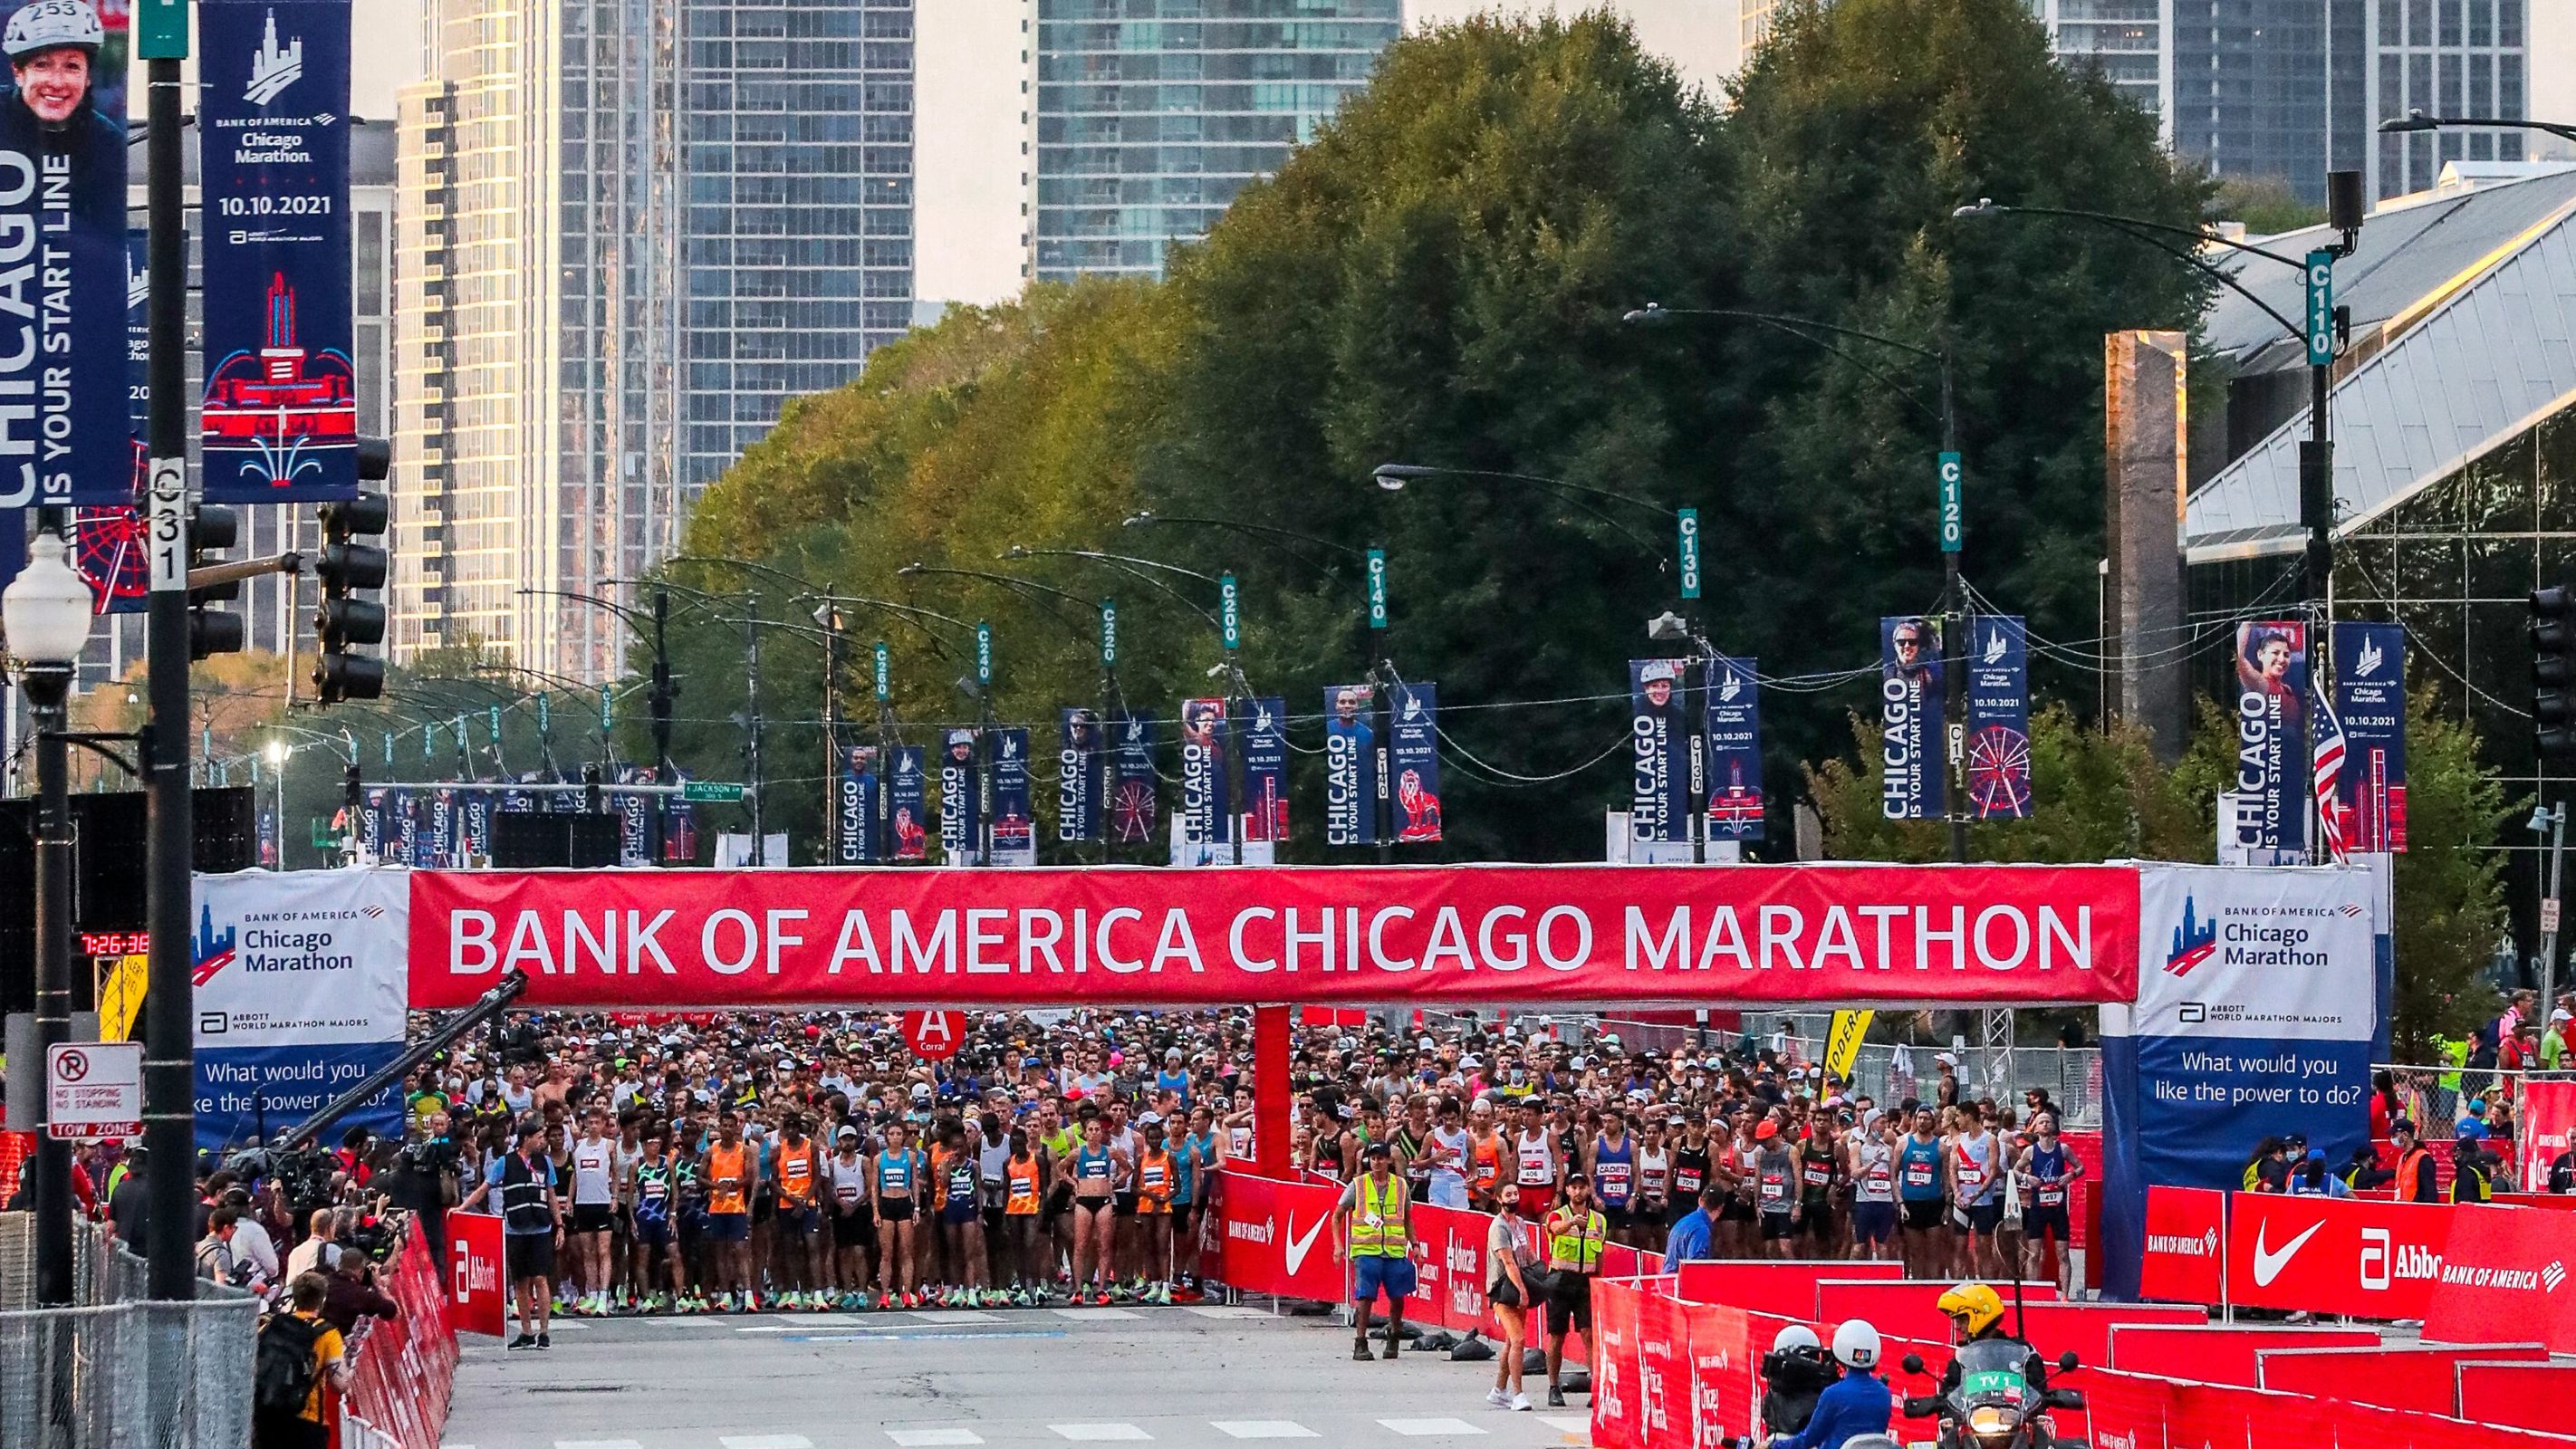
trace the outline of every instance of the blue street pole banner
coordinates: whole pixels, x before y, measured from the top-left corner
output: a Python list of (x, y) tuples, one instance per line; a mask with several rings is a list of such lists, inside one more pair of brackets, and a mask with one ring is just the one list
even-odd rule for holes
[(2032, 766), (2029, 733), (2029, 679), (2026, 629), (2022, 616), (1984, 615), (1973, 618), (1967, 660), (1967, 786), (1974, 818), (1982, 820), (2027, 818), (2032, 808)]
[[(360, 1083), (399, 1055), (404, 1043), (408, 989), (404, 948), (408, 926), (409, 882), (402, 871), (366, 869), (196, 876), (191, 934), (196, 1134), (198, 1146), (215, 1151), (284, 1128)], [(391, 1137), (400, 1135), (404, 1102), (397, 1083), (359, 1105), (349, 1120)]]
[(1290, 819), (1287, 775), (1288, 751), (1284, 700), (1276, 696), (1249, 700), (1250, 717), (1241, 723), (1241, 742), (1246, 799), (1240, 812), (1246, 824), (1246, 841), (1284, 842), (1288, 838)]
[(381, 860), (384, 847), (385, 803), (386, 791), (381, 788), (363, 790), (361, 798), (360, 839), (363, 851), (369, 860)]
[(1394, 790), (1396, 840), (1400, 843), (1436, 843), (1443, 838), (1440, 761), (1437, 750), (1437, 683), (1427, 682), (1398, 682), (1388, 686), (1390, 729), (1389, 769)]
[(1741, 841), (1764, 839), (1765, 819), (1756, 660), (1748, 657), (1714, 656), (1708, 660), (1706, 724), (1712, 773), (1706, 811), (1710, 838)]
[(1641, 843), (1676, 843), (1688, 840), (1687, 741), (1691, 732), (1684, 689), (1688, 661), (1676, 659), (1630, 660), (1632, 780), (1629, 814), (1630, 840)]
[(127, 243), (124, 8), (114, 6), (116, 27), (102, 43), (103, 16), (88, 0), (27, 0), (0, 8), (0, 20), (30, 44), (12, 60), (18, 82), (0, 94), (0, 275), (10, 282), (0, 312), (0, 511), (37, 506), (131, 506), (135, 497), (125, 361)]
[[(1059, 841), (1069, 843), (1098, 841), (1102, 829), (1105, 731), (1098, 711), (1080, 707), (1060, 709), (1057, 816)], [(1112, 616), (1104, 605), (1104, 622)]]
[(1153, 841), (1158, 830), (1158, 778), (1155, 759), (1156, 737), (1154, 722), (1150, 716), (1127, 713), (1118, 718), (1115, 731), (1109, 822), (1113, 841), (1119, 844), (1139, 844)]
[(430, 795), (424, 864), (432, 868), (453, 868), (455, 864), (455, 791), (441, 787)]
[(1326, 781), (1325, 812), (1326, 845), (1331, 846), (1364, 846), (1376, 843), (1377, 758), (1372, 685), (1363, 683), (1332, 686), (1323, 691), (1326, 722), (1325, 757)]
[(1181, 842), (1186, 845), (1226, 844), (1232, 841), (1225, 752), (1227, 745), (1227, 700), (1204, 698), (1184, 700), (1181, 707)]
[(875, 862), (874, 824), (877, 813), (876, 747), (865, 746), (842, 749), (835, 791), (835, 816), (833, 832), (833, 863), (840, 865), (868, 864)]
[(1029, 731), (1021, 727), (1006, 727), (993, 732), (991, 864), (1010, 866), (1034, 866), (1036, 862), (1036, 838), (1032, 798)]
[(465, 794), (463, 805), (463, 847), (467, 857), (477, 859), (488, 858), (491, 852), (490, 821), (495, 809), (495, 791), (478, 788)]
[(386, 820), (382, 834), (385, 843), (382, 858), (387, 864), (414, 865), (419, 832), (417, 819), (413, 807), (413, 790), (397, 787), (385, 791), (384, 808)]
[(905, 746), (895, 749), (890, 790), (889, 847), (895, 862), (917, 862), (927, 860), (926, 766), (921, 747)]
[(2400, 625), (2338, 622), (2332, 628), (2335, 697), (2348, 744), (2333, 803), (2349, 850), (2367, 853), (2400, 853), (2406, 849), (2406, 781), (2404, 631)]
[(2308, 773), (2306, 716), (2308, 685), (2303, 621), (2264, 621), (2239, 624), (2236, 639), (2237, 710), (2238, 725), (2236, 847), (2243, 850), (2297, 852), (2305, 850)]
[[(127, 365), (126, 388), (128, 422), (132, 429), (130, 485), (122, 504), (78, 507), (74, 512), (75, 566), (91, 587), (96, 612), (103, 614), (143, 613), (149, 605), (149, 574), (140, 504), (147, 467), (143, 442), (148, 414), (146, 289), (143, 285), (144, 232), (138, 229), (126, 233), (127, 297), (126, 332)], [(0, 587), (5, 587), (25, 549), (10, 546), (5, 530), (20, 518), (11, 511), (0, 524)]]
[(938, 826), (943, 864), (952, 866), (974, 863), (981, 841), (980, 787), (976, 757), (977, 731), (966, 728), (945, 730), (939, 764), (940, 801)]
[(204, 383), (201, 448), (206, 497), (220, 503), (295, 503), (349, 496), (356, 488), (357, 407), (354, 390), (349, 147), (351, 7), (347, 0), (201, 0), (198, 123), (203, 173)]
[(1882, 814), (1887, 819), (1925, 819), (1942, 817), (1946, 808), (1945, 772), (1941, 758), (1941, 710), (1944, 697), (1939, 620), (1909, 616), (1882, 618), (1881, 722), (1882, 726)]
[[(2383, 929), (2370, 905), (2371, 876), (2357, 869), (2148, 865), (2139, 868), (2139, 995), (2135, 1004), (2101, 1007), (2104, 1133), (2100, 1255), (2107, 1297), (2135, 1298), (2145, 1242), (2144, 1203), (2148, 1183), (2239, 1191), (2251, 1143), (2296, 1132), (2332, 1166), (2348, 1162), (2368, 1136), (2367, 1093), (2377, 1019), (2374, 978)], [(2285, 1259), (2297, 1244), (2271, 1245)]]
[[(666, 862), (695, 863), (698, 837), (694, 804), (678, 797), (664, 797), (665, 819), (663, 857)], [(673, 783), (685, 783), (688, 777), (686, 772), (675, 768)]]
[[(629, 866), (650, 864), (649, 825), (645, 803), (652, 797), (631, 791), (611, 792), (608, 798), (609, 807), (618, 816), (620, 824), (620, 864)], [(620, 784), (651, 783), (651, 771), (632, 765), (620, 765), (617, 773)]]

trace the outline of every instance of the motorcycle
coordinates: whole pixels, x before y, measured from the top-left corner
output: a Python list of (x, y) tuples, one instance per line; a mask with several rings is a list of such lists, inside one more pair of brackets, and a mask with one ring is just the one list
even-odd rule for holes
[[(2014, 1340), (1993, 1340), (1967, 1344), (1958, 1349), (1959, 1386), (1946, 1395), (1907, 1396), (1902, 1403), (1905, 1418), (1936, 1418), (1941, 1427), (1936, 1449), (2086, 1449), (2081, 1441), (2057, 1438), (2048, 1409), (2081, 1410), (2086, 1405), (2081, 1391), (2055, 1388), (2034, 1389), (2025, 1367), (2032, 1357), (2029, 1347)], [(1908, 1354), (1901, 1363), (1906, 1373), (1920, 1375), (1927, 1371), (1920, 1354)], [(2076, 1354), (2067, 1351), (2057, 1362), (2058, 1373), (2072, 1373), (2079, 1367)]]

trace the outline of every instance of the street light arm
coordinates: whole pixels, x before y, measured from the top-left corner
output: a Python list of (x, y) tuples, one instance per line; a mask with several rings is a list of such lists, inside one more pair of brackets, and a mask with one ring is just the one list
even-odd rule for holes
[(649, 622), (639, 611), (599, 596), (563, 590), (523, 587), (514, 591), (521, 596), (548, 596), (590, 604), (613, 613), (640, 630)]
[(2522, 129), (2540, 131), (2569, 140), (2576, 140), (2576, 124), (2487, 117), (2432, 117), (2417, 109), (2410, 109), (2406, 116), (2386, 119), (2377, 128), (2383, 134), (2430, 132), (2445, 128)]
[(2305, 345), (2308, 337), (2304, 329), (2253, 293), (2228, 272), (2178, 247), (2172, 246), (2146, 234), (2130, 231), (2124, 225), (2115, 228), (2142, 244), (2152, 247), (2192, 267), (2234, 292), (2274, 320), (2291, 339)]
[(2144, 219), (2076, 209), (2000, 204), (1986, 198), (1958, 208), (1952, 214), (1958, 218), (2019, 215), (2043, 216), (2086, 221), (2122, 229), (2145, 229), (2188, 238), (2203, 245), (2215, 245), (2256, 256), (2305, 272), (2306, 261), (2221, 235), (2205, 228), (2193, 229)]
[(944, 575), (983, 580), (1028, 593), (1037, 607), (1079, 639), (1089, 638), (1087, 627), (1069, 621), (1051, 601), (1051, 597), (1067, 600), (1087, 610), (1095, 609), (1096, 605), (1064, 590), (1033, 581), (993, 572), (922, 564), (915, 561), (897, 570), (899, 576)]
[[(1365, 549), (1336, 543), (1310, 534), (1266, 524), (1195, 516), (1164, 515), (1145, 510), (1124, 518), (1122, 527), (1162, 524), (1176, 524), (1220, 529), (1246, 535), (1306, 544), (1353, 558), (1365, 558)], [(1325, 572), (1322, 566), (1307, 558), (1309, 566)]]
[[(1085, 550), (1053, 549), (1031, 549), (1015, 545), (1000, 556), (1007, 560), (1041, 557), (1071, 557), (1103, 565), (1125, 576), (1133, 578), (1178, 602), (1198, 615), (1212, 627), (1222, 631), (1222, 625), (1215, 615), (1154, 574), (1129, 566), (1131, 562), (1152, 562), (1143, 560), (1131, 560), (1124, 556)], [(1207, 576), (1169, 565), (1161, 565), (1201, 579)]]
[(1600, 498), (1644, 509), (1678, 520), (1678, 511), (1629, 494), (1545, 476), (1490, 470), (1466, 469), (1387, 463), (1372, 471), (1374, 480), (1386, 491), (1400, 491), (1407, 482), (1441, 477), (1521, 482), (1540, 487), (1601, 521), (1655, 562), (1659, 573), (1670, 566), (1662, 551), (1588, 500)]
[(1792, 328), (1821, 330), (1890, 347), (1935, 362), (1941, 361), (1944, 355), (1936, 349), (1871, 331), (1799, 316), (1735, 309), (1672, 309), (1650, 302), (1644, 307), (1624, 314), (1622, 321), (1634, 323), (1652, 323), (1675, 317), (1704, 317), (1727, 318), (1759, 322), (1784, 330)]

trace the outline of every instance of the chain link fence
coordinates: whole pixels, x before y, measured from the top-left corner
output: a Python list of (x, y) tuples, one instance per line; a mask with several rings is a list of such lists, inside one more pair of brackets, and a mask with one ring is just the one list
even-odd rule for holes
[(76, 1224), (74, 1306), (35, 1309), (35, 1228), (33, 1213), (0, 1213), (0, 1445), (10, 1449), (244, 1449), (250, 1440), (251, 1387), (259, 1303), (245, 1291), (200, 1283), (198, 1299), (188, 1302), (146, 1302), (147, 1265), (98, 1228)]

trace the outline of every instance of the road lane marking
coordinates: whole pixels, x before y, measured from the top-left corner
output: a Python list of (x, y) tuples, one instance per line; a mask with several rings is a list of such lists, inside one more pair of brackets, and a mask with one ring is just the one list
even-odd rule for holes
[(1292, 1421), (1276, 1420), (1253, 1420), (1249, 1421), (1212, 1421), (1213, 1427), (1233, 1438), (1243, 1440), (1270, 1439), (1304, 1439), (1322, 1437), (1314, 1431)]
[(774, 1434), (770, 1435), (734, 1435), (720, 1436), (720, 1443), (727, 1449), (813, 1449), (812, 1440), (798, 1434)]
[(1434, 1418), (1387, 1418), (1377, 1420), (1382, 1426), (1399, 1435), (1410, 1437), (1456, 1436), (1481, 1436), (1489, 1432), (1464, 1420), (1452, 1417)]
[(1074, 1320), (1136, 1319), (1142, 1316), (1131, 1310), (1113, 1307), (1089, 1307), (1085, 1308), (1061, 1308), (1048, 1310), (1057, 1316)]
[(937, 1449), (941, 1446), (973, 1446), (985, 1443), (980, 1435), (971, 1430), (957, 1427), (932, 1427), (912, 1429), (886, 1429), (885, 1434), (902, 1449)]
[(1148, 1441), (1153, 1437), (1140, 1427), (1131, 1423), (1078, 1423), (1048, 1425), (1052, 1432), (1067, 1440), (1093, 1442), (1128, 1441)]
[(1264, 1319), (1274, 1315), (1260, 1309), (1238, 1305), (1201, 1305), (1184, 1307), (1185, 1312), (1202, 1318), (1228, 1320), (1237, 1319)]

